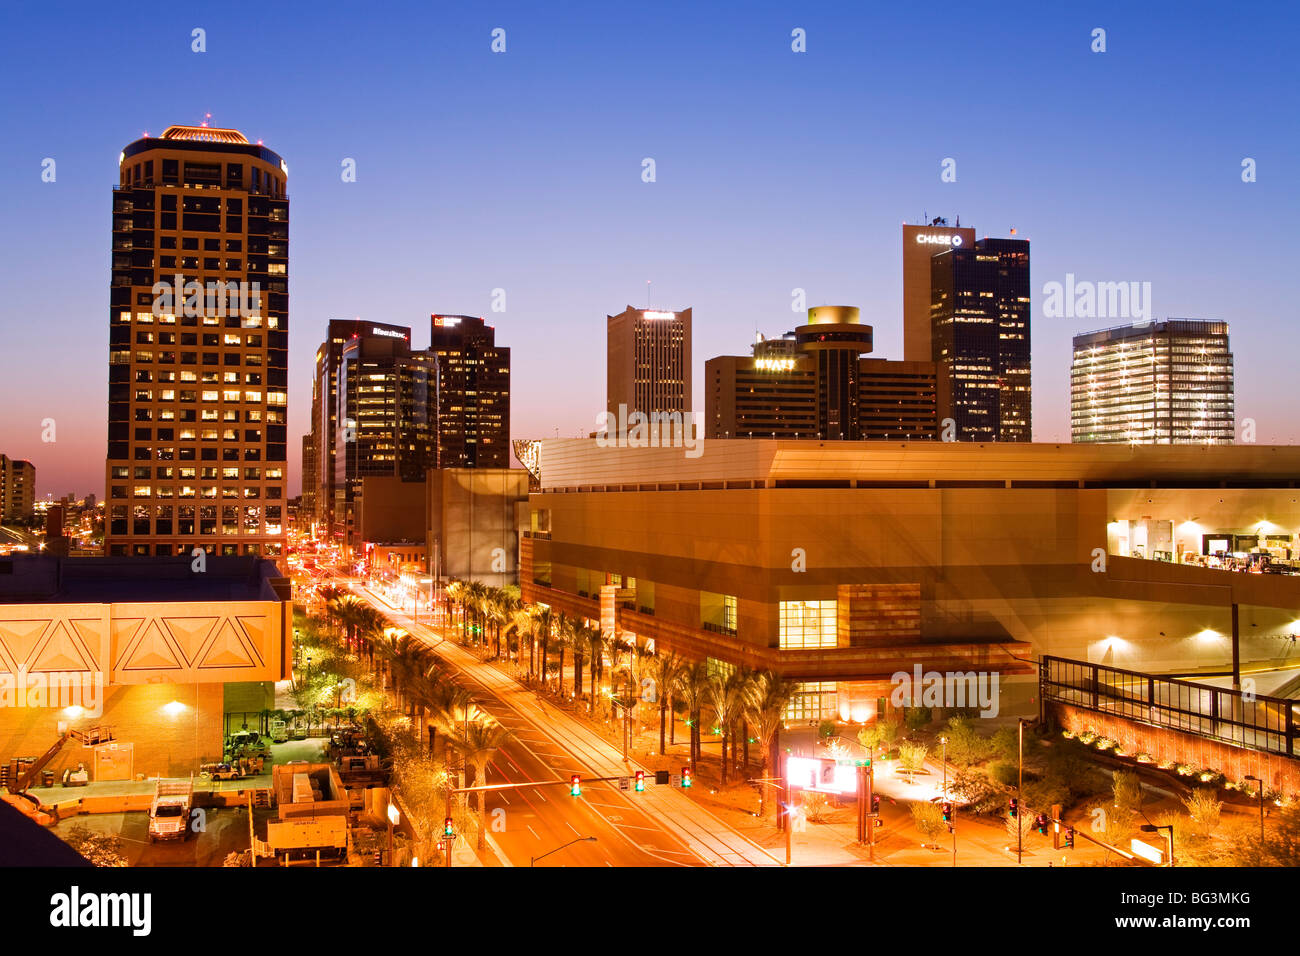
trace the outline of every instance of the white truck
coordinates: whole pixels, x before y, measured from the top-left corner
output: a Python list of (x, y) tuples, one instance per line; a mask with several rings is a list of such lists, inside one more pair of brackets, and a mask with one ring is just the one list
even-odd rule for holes
[(160, 777), (156, 783), (155, 795), (150, 807), (148, 833), (150, 841), (175, 839), (184, 840), (188, 834), (193, 798), (193, 779), (183, 780), (167, 780)]

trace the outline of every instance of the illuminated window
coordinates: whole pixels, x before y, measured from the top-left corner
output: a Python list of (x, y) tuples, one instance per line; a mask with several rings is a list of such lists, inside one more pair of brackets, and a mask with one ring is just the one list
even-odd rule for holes
[(780, 623), (779, 644), (780, 648), (810, 648), (833, 647), (837, 645), (837, 601), (833, 599), (820, 601), (780, 601)]
[(801, 720), (813, 721), (828, 718), (835, 718), (838, 714), (838, 697), (835, 682), (801, 682), (796, 685), (796, 689), (784, 711), (784, 719), (788, 721)]

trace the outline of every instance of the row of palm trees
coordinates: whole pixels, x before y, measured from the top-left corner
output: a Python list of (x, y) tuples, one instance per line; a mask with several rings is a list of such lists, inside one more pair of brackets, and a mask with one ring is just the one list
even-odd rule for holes
[[(583, 700), (584, 666), (588, 666), (587, 708), (594, 717), (602, 697), (627, 716), (658, 710), (660, 754), (676, 743), (674, 713), (679, 703), (687, 716), (690, 765), (699, 766), (706, 726), (720, 739), (720, 782), (725, 786), (734, 773), (747, 780), (751, 765), (751, 743), (758, 744), (762, 779), (760, 813), (771, 800), (770, 780), (779, 765), (777, 750), (785, 713), (796, 684), (769, 671), (687, 661), (674, 652), (656, 652), (648, 642), (607, 635), (581, 618), (541, 605), (526, 605), (513, 589), (492, 587), (478, 582), (452, 581), (447, 588), (448, 600), (458, 608), (463, 643), (478, 645), (495, 659), (513, 659), (522, 670), (526, 655), (528, 680), (541, 676), (541, 689)], [(431, 753), (439, 727), (476, 768), (475, 780), (482, 777), (474, 756), (484, 748), (463, 749), (471, 734), (475, 743), (491, 743), (494, 735), (469, 727), (492, 722), (468, 717), (469, 696), (452, 681), (426, 645), (390, 625), (383, 614), (341, 588), (324, 589), (326, 619), (350, 651), (368, 658), (377, 680), (390, 687), (416, 727), (428, 728)], [(571, 691), (566, 688), (565, 655), (573, 658)], [(609, 659), (608, 690), (600, 693)]]
[[(443, 746), (456, 752), (473, 772), (469, 787), (486, 783), (486, 766), (509, 737), (509, 732), (475, 704), (470, 693), (460, 686), (428, 646), (402, 629), (393, 626), (383, 614), (364, 601), (339, 588), (323, 589), (327, 625), (349, 652), (369, 661), (375, 685), (388, 691), (399, 712), (406, 714), (414, 733), (417, 753), (426, 750), (430, 757), (436, 755), (440, 730), (444, 736)], [(486, 802), (483, 792), (477, 792), (478, 846), (483, 850), (486, 831)]]
[[(701, 759), (705, 717), (721, 742), (721, 783), (725, 785), (734, 771), (749, 777), (751, 741), (759, 745), (764, 776), (778, 765), (777, 744), (786, 708), (794, 693), (795, 683), (768, 672), (741, 667), (730, 668), (686, 661), (674, 652), (658, 653), (647, 642), (608, 635), (581, 619), (542, 605), (526, 605), (512, 589), (491, 587), (478, 582), (451, 581), (447, 589), (448, 599), (458, 608), (463, 642), (482, 645), (495, 659), (505, 656), (523, 666), (526, 647), (529, 681), (539, 670), (543, 688), (565, 696), (565, 653), (573, 658), (572, 698), (583, 699), (583, 666), (589, 663), (588, 711), (595, 716), (607, 657), (611, 663), (608, 696), (612, 707), (635, 714), (640, 703), (656, 705), (659, 719), (659, 753), (675, 743), (674, 704), (682, 704), (690, 731), (690, 764), (695, 767)], [(763, 807), (770, 799), (769, 787), (763, 784)]]

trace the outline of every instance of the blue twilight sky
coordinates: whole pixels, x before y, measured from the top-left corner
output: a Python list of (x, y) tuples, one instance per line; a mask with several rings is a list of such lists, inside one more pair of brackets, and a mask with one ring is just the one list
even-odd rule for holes
[[(232, 126), (284, 155), (290, 171), (290, 491), (298, 491), (299, 435), (307, 429), (312, 359), (329, 317), (358, 317), (413, 326), (415, 346), (427, 345), (430, 312), (485, 314), (513, 353), (513, 437), (586, 434), (604, 403), (604, 316), (633, 303), (671, 309), (694, 307), (695, 407), (703, 410), (702, 363), (713, 354), (745, 354), (756, 330), (777, 334), (796, 325), (790, 290), (803, 287), (809, 303), (857, 304), (875, 329), (877, 355), (901, 358), (901, 223), (944, 214), (985, 234), (1032, 239), (1035, 440), (1067, 442), (1070, 336), (1118, 321), (1043, 318), (1042, 285), (1073, 272), (1079, 279), (1151, 281), (1155, 314), (1227, 319), (1237, 362), (1237, 418), (1255, 418), (1260, 442), (1297, 442), (1295, 237), (1300, 220), (1300, 135), (1295, 58), (1298, 4), (1088, 3), (242, 3), (209, 4), (8, 4), (0, 44), (0, 119), (7, 134), (0, 155), (0, 324), (0, 452), (36, 462), (39, 493), (103, 493), (111, 202), (121, 148), (177, 122)], [(1257, 160), (1258, 182), (1242, 183), (1242, 158)], [(940, 182), (940, 162), (956, 159), (957, 182)], [(57, 442), (41, 443), (42, 419), (56, 419)], [(207, 53), (191, 52), (193, 28), (206, 29)], [(1094, 27), (1106, 29), (1106, 53), (1090, 52)], [(806, 30), (807, 53), (791, 52), (792, 29)], [(491, 52), (491, 30), (506, 30), (506, 53)], [(641, 182), (643, 158), (656, 160), (657, 182)], [(356, 159), (357, 182), (341, 182), (343, 159)], [(494, 288), (506, 290), (506, 312), (490, 312)], [(45, 157), (56, 159), (56, 182), (40, 179)]]

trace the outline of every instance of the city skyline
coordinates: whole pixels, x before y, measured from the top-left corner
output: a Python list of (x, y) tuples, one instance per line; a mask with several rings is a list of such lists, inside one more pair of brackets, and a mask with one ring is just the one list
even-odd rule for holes
[[(483, 315), (515, 351), (513, 438), (588, 434), (604, 406), (603, 318), (624, 303), (695, 311), (694, 408), (702, 407), (701, 363), (754, 333), (793, 325), (792, 290), (803, 289), (808, 304), (857, 303), (883, 358), (904, 357), (897, 224), (959, 215), (983, 234), (1033, 240), (1034, 440), (1069, 442), (1069, 351), (1073, 335), (1124, 322), (1124, 318), (1045, 318), (1043, 287), (1051, 281), (1152, 282), (1153, 318), (1188, 314), (1230, 322), (1239, 363), (1237, 415), (1255, 419), (1260, 444), (1298, 439), (1278, 395), (1294, 307), (1285, 291), (1287, 225), (1298, 203), (1283, 171), (1296, 152), (1296, 132), (1271, 123), (1294, 99), (1264, 40), (1231, 19), (1215, 26), (1217, 56), (1170, 91), (1160, 78), (1203, 38), (1204, 25), (1116, 8), (1077, 15), (1033, 10), (1005, 41), (971, 10), (932, 24), (764, 9), (736, 24), (715, 13), (671, 14), (645, 24), (603, 11), (562, 23), (510, 8), (490, 22), (464, 12), (416, 21), (401, 40), (375, 24), (358, 24), (345, 66), (312, 62), (317, 26), (293, 22), (302, 43), (282, 52), (284, 96), (272, 107), (242, 73), (271, 43), (210, 27), (206, 53), (190, 51), (191, 14), (163, 15), (148, 40), (125, 36), (111, 18), (92, 13), (60, 25), (60, 41), (86, 45), (84, 59), (44, 89), (39, 111), (20, 78), (4, 109), (25, 147), (6, 154), (5, 216), (40, 224), (36, 233), (2, 239), (12, 272), (10, 314), (51, 317), (66, 336), (58, 362), (24, 362), (6, 372), (0, 448), (36, 464), (39, 495), (103, 493), (104, 419), (77, 414), (103, 382), (108, 267), (103, 246), (114, 157), (143, 132), (204, 120), (264, 140), (287, 160), (294, 209), (287, 489), (300, 488), (299, 437), (309, 429), (312, 357), (331, 317), (415, 326), (431, 311)], [(1002, 53), (1009, 72), (1036, 72), (1011, 113), (983, 103), (978, 91), (918, 65), (933, 48), (979, 51), (981, 64)], [(159, 66), (177, 73), (175, 82), (124, 111), (88, 79), (125, 47), (161, 41)], [(10, 323), (13, 355), (49, 347), (50, 321)], [(450, 81), (434, 78), (404, 55), (432, 37)], [(608, 76), (611, 62), (651, 54), (665, 69)], [(13, 51), (17, 77), (39, 76), (35, 45)], [(1104, 56), (1088, 50), (1093, 24), (1105, 22), (1111, 43)], [(804, 148), (821, 133), (848, 141), (836, 154)], [(40, 38), (54, 27), (22, 11), (15, 24)], [(1203, 271), (1189, 250), (1214, 247), (1219, 268)], [(808, 53), (791, 52), (790, 29), (807, 30)], [(490, 31), (507, 29), (507, 53), (492, 54)], [(1241, 181), (1244, 157), (1258, 162), (1258, 182)], [(217, 93), (205, 78), (214, 68), (231, 77)], [(57, 422), (57, 441), (41, 442), (44, 419)], [(41, 181), (45, 157), (58, 163), (55, 182)], [(268, 10), (267, 37), (289, 14)], [(956, 182), (941, 181), (946, 158), (955, 158)], [(643, 159), (655, 159), (655, 182), (643, 182)], [(356, 182), (342, 179), (346, 160), (355, 160)]]

